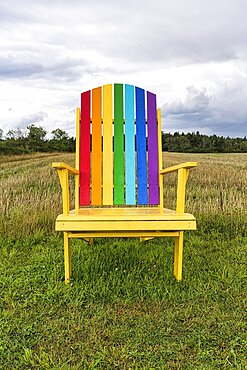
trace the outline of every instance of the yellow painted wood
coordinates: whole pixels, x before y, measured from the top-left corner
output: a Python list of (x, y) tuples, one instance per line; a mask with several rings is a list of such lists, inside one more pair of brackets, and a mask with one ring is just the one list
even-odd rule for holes
[(100, 233), (87, 231), (85, 232), (69, 232), (69, 238), (83, 238), (83, 239), (99, 237), (139, 237), (148, 238), (148, 237), (152, 238), (159, 237), (178, 237), (180, 232), (176, 231), (170, 231), (166, 232), (152, 231), (153, 232), (147, 231), (124, 231), (126, 232), (120, 231), (116, 231), (112, 232), (106, 231), (101, 231)]
[(70, 208), (69, 197), (69, 188), (68, 173), (68, 169), (61, 169), (63, 170), (59, 170), (58, 173), (62, 190), (63, 209), (63, 214), (68, 216)]
[(64, 170), (64, 169), (68, 170), (69, 173), (78, 175), (79, 174), (79, 170), (76, 169), (62, 162), (54, 162), (56, 163), (52, 163), (52, 167), (57, 169), (58, 170)]
[(177, 195), (176, 212), (183, 213), (184, 213), (185, 203), (185, 191), (186, 185), (188, 168), (180, 168), (178, 171), (178, 178), (177, 191)]
[(141, 220), (145, 221), (154, 220), (176, 220), (178, 221), (195, 220), (194, 216), (188, 213), (177, 213), (176, 211), (168, 209), (163, 209), (150, 207), (118, 208), (112, 208), (81, 208), (78, 213), (72, 211), (67, 215), (59, 215), (57, 220), (70, 221), (70, 220), (75, 222), (83, 220), (86, 221), (104, 221), (108, 220), (119, 221), (136, 221)]
[(165, 168), (160, 171), (160, 174), (165, 174), (177, 171), (181, 168), (185, 168), (189, 169), (197, 166), (199, 164), (196, 162), (187, 162), (177, 165), (175, 165), (171, 167)]
[[(162, 141), (161, 122), (161, 110), (159, 107), (157, 110), (158, 132), (158, 155), (159, 167), (159, 171), (162, 171), (163, 167), (162, 158)], [(162, 208), (164, 207), (164, 201), (163, 182), (163, 177), (160, 172), (159, 175), (159, 186), (160, 202), (159, 207)]]
[(183, 248), (183, 241), (184, 233), (185, 232), (181, 231), (179, 232), (179, 236), (175, 238), (174, 260), (174, 275), (177, 280), (180, 281), (182, 280), (182, 266)]
[[(79, 154), (80, 146), (80, 108), (77, 108), (76, 111), (76, 150), (75, 165), (75, 169), (79, 171), (80, 161), (80, 152)], [(75, 210), (78, 211), (79, 209), (79, 176), (76, 176), (75, 179)]]
[(70, 245), (70, 241), (69, 236), (67, 232), (64, 232), (64, 254), (65, 272), (65, 283), (68, 284), (70, 280), (71, 272), (71, 260)]
[(113, 128), (112, 121), (112, 85), (104, 85), (103, 88), (103, 205), (113, 205), (113, 154), (112, 133)]
[[(196, 220), (194, 216), (188, 213), (184, 213), (185, 203), (185, 194), (186, 182), (188, 177), (189, 169), (197, 166), (197, 162), (188, 162), (163, 169), (162, 158), (161, 110), (157, 109), (158, 139), (159, 177), (160, 199), (160, 205), (157, 207), (125, 207), (121, 208), (115, 207), (107, 207), (93, 208), (91, 207), (79, 208), (79, 156), (80, 144), (79, 140), (80, 136), (80, 108), (76, 109), (76, 146), (75, 169), (62, 162), (53, 163), (52, 166), (58, 170), (62, 190), (63, 204), (63, 214), (58, 216), (56, 222), (56, 230), (64, 232), (64, 250), (65, 272), (65, 282), (69, 283), (71, 271), (70, 238), (81, 238), (91, 243), (95, 237), (138, 237), (143, 241), (149, 240), (158, 237), (170, 236), (175, 238), (174, 259), (174, 273), (175, 277), (179, 282), (182, 278), (182, 268), (183, 238), (184, 230), (196, 230)], [(104, 85), (103, 90), (103, 178), (102, 184), (103, 190), (103, 205), (109, 206), (113, 206), (113, 142), (112, 137), (113, 133), (112, 100), (112, 85)], [(178, 171), (177, 196), (176, 211), (164, 208), (163, 195), (163, 175), (171, 173)], [(70, 211), (69, 196), (69, 174), (75, 174), (75, 210)]]
[(196, 220), (186, 220), (182, 221), (178, 220), (174, 220), (152, 221), (154, 220), (146, 221), (86, 221), (82, 220), (76, 222), (72, 220), (68, 221), (56, 220), (56, 231), (78, 231), (82, 230), (89, 231), (98, 231), (96, 232), (105, 231), (126, 231), (130, 230), (143, 231), (149, 231), (160, 230), (158, 231), (167, 230), (173, 231), (186, 230), (196, 230)]

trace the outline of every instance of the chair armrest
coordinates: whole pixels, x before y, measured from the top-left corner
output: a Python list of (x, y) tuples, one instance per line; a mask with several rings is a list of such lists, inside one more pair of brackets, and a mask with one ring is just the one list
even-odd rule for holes
[(52, 162), (52, 167), (57, 169), (58, 170), (68, 170), (69, 173), (72, 174), (78, 175), (79, 174), (79, 170), (76, 169), (62, 162), (54, 162), (53, 164)]
[(162, 175), (178, 171), (177, 193), (176, 210), (176, 212), (183, 213), (184, 213), (185, 205), (185, 194), (186, 184), (188, 177), (189, 169), (197, 166), (197, 162), (186, 162), (181, 164), (162, 169), (159, 174)]
[(187, 162), (180, 164), (165, 168), (160, 171), (160, 174), (165, 174), (177, 171), (180, 169), (185, 168), (185, 169), (189, 169), (197, 166), (199, 164), (196, 162)]
[(80, 172), (76, 169), (62, 162), (54, 162), (56, 163), (52, 163), (52, 167), (58, 170), (58, 172), (60, 183), (62, 190), (63, 210), (63, 214), (69, 214), (70, 209), (69, 192), (69, 174), (74, 174), (77, 178)]

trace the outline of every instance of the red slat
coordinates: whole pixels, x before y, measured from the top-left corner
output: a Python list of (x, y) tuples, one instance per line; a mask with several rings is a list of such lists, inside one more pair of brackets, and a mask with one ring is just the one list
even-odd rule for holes
[(80, 139), (80, 206), (90, 205), (90, 91), (87, 91), (81, 94), (81, 118)]

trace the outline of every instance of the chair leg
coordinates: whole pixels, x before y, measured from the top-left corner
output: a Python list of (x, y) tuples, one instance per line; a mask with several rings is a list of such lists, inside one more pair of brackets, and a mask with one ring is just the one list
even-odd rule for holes
[(70, 280), (71, 272), (71, 262), (70, 245), (70, 240), (67, 232), (64, 232), (64, 255), (65, 273), (65, 283), (68, 284)]
[(175, 237), (175, 241), (174, 258), (174, 275), (177, 280), (180, 281), (182, 280), (182, 266), (183, 248), (183, 240), (184, 232), (182, 231), (180, 231), (178, 237)]

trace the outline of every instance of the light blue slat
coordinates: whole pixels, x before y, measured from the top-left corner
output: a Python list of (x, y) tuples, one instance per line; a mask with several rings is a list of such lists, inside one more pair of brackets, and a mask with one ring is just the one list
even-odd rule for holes
[(136, 131), (137, 153), (137, 170), (138, 192), (138, 204), (143, 205), (148, 204), (147, 180), (147, 171), (146, 148), (146, 135), (145, 112), (145, 90), (136, 87)]
[(136, 205), (135, 192), (135, 188), (136, 184), (135, 177), (136, 179), (135, 170), (135, 146), (134, 123), (134, 86), (129, 85), (125, 85), (125, 151), (126, 157), (125, 155), (126, 163), (126, 205)]

